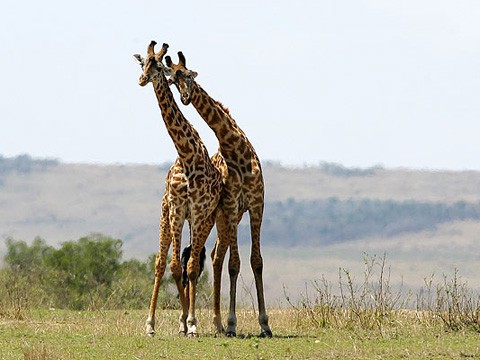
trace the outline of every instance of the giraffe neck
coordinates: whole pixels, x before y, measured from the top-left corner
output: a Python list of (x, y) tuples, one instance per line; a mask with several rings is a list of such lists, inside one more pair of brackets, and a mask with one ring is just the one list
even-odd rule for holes
[(234, 151), (234, 150), (244, 146), (248, 141), (244, 133), (229, 114), (227, 110), (218, 102), (209, 96), (208, 93), (194, 81), (192, 89), (192, 98), (191, 102), (199, 114), (214, 132), (219, 142), (220, 148), (225, 151)]
[(206, 153), (208, 158), (207, 151), (198, 133), (188, 120), (182, 114), (175, 101), (164, 74), (162, 73), (157, 76), (152, 82), (162, 116), (168, 132), (173, 141), (179, 156), (185, 162), (191, 162), (196, 157)]

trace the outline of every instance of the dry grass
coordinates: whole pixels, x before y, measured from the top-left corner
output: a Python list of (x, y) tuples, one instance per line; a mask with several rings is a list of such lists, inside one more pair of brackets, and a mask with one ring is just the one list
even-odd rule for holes
[(441, 325), (421, 321), (415, 312), (396, 312), (393, 321), (384, 329), (383, 333), (359, 328), (351, 329), (316, 327), (308, 317), (293, 309), (269, 309), (270, 321), (274, 334), (273, 339), (261, 339), (254, 336), (259, 330), (254, 312), (250, 310), (239, 310), (239, 337), (235, 339), (214, 336), (214, 329), (210, 324), (212, 313), (203, 309), (199, 314), (201, 337), (197, 339), (180, 338), (176, 333), (178, 311), (160, 311), (157, 323), (157, 336), (149, 339), (142, 334), (146, 311), (79, 312), (67, 311), (31, 311), (27, 320), (4, 321), (0, 323), (0, 359), (9, 359), (181, 359), (189, 356), (198, 359), (354, 359), (401, 359), (405, 358), (426, 359), (441, 359), (469, 357), (475, 358), (480, 356), (478, 333), (470, 331), (454, 332), (445, 332)]
[[(300, 294), (295, 294), (300, 300), (293, 300), (287, 290), (284, 298), (288, 307), (269, 308), (270, 325), (274, 334), (271, 340), (256, 337), (260, 330), (255, 309), (246, 301), (238, 313), (237, 338), (216, 337), (211, 309), (198, 309), (200, 339), (188, 339), (177, 334), (179, 310), (158, 311), (156, 328), (157, 336), (152, 339), (144, 336), (144, 327), (147, 311), (89, 311), (41, 310), (21, 308), (19, 317), (15, 306), (0, 313), (0, 359), (153, 359), (183, 359), (189, 356), (198, 359), (389, 359), (442, 359), (472, 357), (480, 358), (480, 346), (478, 339), (480, 328), (480, 298), (478, 292), (471, 290), (456, 272), (441, 279), (427, 279), (423, 288), (417, 293), (405, 293), (391, 285), (391, 269), (384, 257), (364, 255), (362, 271), (354, 273), (346, 269), (340, 269), (337, 280), (332, 282), (324, 278), (309, 283)], [(251, 286), (242, 279), (241, 287), (248, 300), (251, 296)], [(405, 310), (407, 305), (416, 310)]]
[[(457, 273), (439, 283), (427, 282), (424, 290), (416, 295), (417, 310), (404, 310), (404, 295), (390, 286), (390, 271), (385, 257), (365, 256), (363, 279), (359, 282), (354, 281), (350, 272), (344, 269), (338, 281), (340, 292), (335, 294), (328, 280), (314, 282), (300, 295), (301, 300), (295, 303), (286, 295), (290, 308), (270, 308), (268, 312), (274, 337), (270, 339), (258, 338), (259, 328), (255, 309), (244, 308), (238, 311), (237, 338), (217, 337), (212, 323), (213, 315), (211, 310), (198, 308), (200, 338), (190, 339), (177, 335), (179, 310), (157, 311), (156, 338), (149, 338), (144, 335), (144, 322), (148, 311), (93, 311), (41, 310), (24, 309), (22, 317), (16, 317), (13, 312), (2, 312), (0, 318), (0, 359), (154, 359), (183, 359), (190, 356), (199, 359), (400, 359), (408, 358), (421, 359), (480, 358), (478, 338), (480, 330), (480, 298), (462, 282)], [(249, 288), (244, 284), (247, 293)]]

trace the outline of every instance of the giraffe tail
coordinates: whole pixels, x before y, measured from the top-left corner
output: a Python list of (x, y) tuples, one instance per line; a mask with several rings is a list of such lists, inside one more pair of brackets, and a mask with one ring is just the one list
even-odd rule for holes
[[(181, 256), (182, 270), (182, 284), (185, 289), (188, 284), (187, 265), (190, 258), (191, 250), (191, 245), (188, 245), (183, 251)], [(200, 269), (198, 277), (200, 277), (201, 274), (204, 268), (206, 257), (206, 250), (205, 246), (204, 246), (201, 251), (200, 256)]]

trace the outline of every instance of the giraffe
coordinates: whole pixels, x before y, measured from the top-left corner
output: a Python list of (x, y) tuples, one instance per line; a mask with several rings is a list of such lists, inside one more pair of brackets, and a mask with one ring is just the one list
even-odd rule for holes
[[(235, 312), (236, 302), (236, 285), (240, 267), (240, 260), (237, 241), (237, 227), (245, 212), (249, 211), (251, 238), (251, 251), (250, 262), (254, 275), (257, 295), (259, 314), (258, 318), (262, 337), (271, 337), (272, 333), (268, 324), (268, 318), (265, 307), (262, 272), (263, 272), (263, 262), (260, 246), (260, 230), (263, 216), (264, 204), (264, 183), (260, 161), (253, 146), (231, 115), (228, 109), (219, 102), (210, 97), (206, 91), (195, 81), (197, 73), (186, 68), (186, 60), (182, 52), (178, 52), (179, 64), (174, 64), (168, 55), (165, 59), (167, 64), (173, 71), (169, 79), (169, 84), (175, 84), (181, 96), (181, 100), (184, 105), (192, 104), (203, 119), (214, 132), (219, 142), (219, 151), (226, 162), (221, 170), (224, 181), (224, 189), (217, 214), (216, 221), (218, 238), (211, 255), (213, 263), (214, 275), (214, 322), (218, 333), (224, 333), (228, 336), (236, 336), (236, 329), (237, 321)], [(220, 300), (221, 270), (228, 246), (230, 250), (229, 262), (228, 266), (230, 279), (230, 296), (229, 313), (226, 332), (223, 327), (220, 312)]]
[[(160, 227), (159, 249), (155, 263), (155, 281), (146, 326), (146, 335), (154, 336), (156, 305), (160, 283), (165, 271), (167, 254), (172, 243), (171, 271), (177, 287), (182, 308), (179, 333), (192, 337), (198, 336), (196, 325), (195, 304), (196, 284), (200, 270), (200, 253), (214, 224), (216, 211), (223, 185), (221, 174), (212, 161), (219, 161), (218, 156), (211, 160), (199, 134), (183, 115), (175, 101), (164, 74), (170, 70), (161, 63), (168, 48), (166, 43), (158, 53), (153, 49), (157, 42), (153, 41), (148, 45), (146, 59), (136, 53), (134, 56), (142, 67), (143, 72), (139, 79), (139, 85), (144, 86), (151, 82), (168, 132), (173, 141), (179, 156), (167, 174), (165, 193), (162, 200), (162, 209)], [(187, 267), (188, 287), (184, 289), (182, 282), (182, 268), (180, 257), (182, 228), (186, 219), (189, 223), (191, 252)]]

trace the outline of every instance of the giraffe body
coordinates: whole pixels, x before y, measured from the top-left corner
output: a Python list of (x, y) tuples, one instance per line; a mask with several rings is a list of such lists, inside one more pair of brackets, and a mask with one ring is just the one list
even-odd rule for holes
[[(264, 203), (264, 183), (260, 161), (254, 148), (245, 134), (222, 104), (212, 98), (208, 94), (194, 79), (196, 73), (186, 69), (184, 55), (179, 51), (180, 64), (173, 64), (170, 58), (166, 58), (167, 65), (173, 69), (173, 74), (168, 81), (177, 85), (183, 103), (187, 105), (191, 102), (199, 114), (214, 132), (219, 142), (219, 152), (225, 161), (217, 165), (222, 175), (224, 186), (216, 217), (216, 221), (218, 237), (211, 255), (213, 263), (214, 275), (214, 322), (218, 332), (225, 332), (229, 336), (236, 336), (236, 288), (240, 267), (240, 260), (237, 239), (237, 227), (245, 212), (249, 211), (251, 236), (252, 240), (250, 262), (254, 275), (259, 309), (259, 321), (261, 328), (261, 336), (271, 337), (272, 333), (268, 324), (268, 318), (265, 307), (263, 279), (263, 261), (260, 248), (260, 230), (263, 217)], [(220, 296), (221, 274), (224, 259), (228, 247), (230, 251), (228, 267), (230, 280), (230, 301), (226, 332), (223, 328), (220, 312)]]
[[(182, 308), (182, 314), (180, 318), (180, 333), (186, 334), (190, 336), (197, 336), (195, 309), (196, 284), (200, 270), (200, 253), (214, 224), (217, 207), (222, 189), (222, 178), (218, 169), (214, 166), (198, 133), (183, 115), (175, 102), (164, 73), (165, 69), (161, 61), (168, 47), (165, 43), (160, 53), (155, 54), (154, 50), (155, 42), (152, 41), (147, 50), (147, 58), (143, 59), (139, 54), (135, 56), (142, 66), (143, 72), (138, 83), (142, 86), (152, 83), (166, 128), (173, 141), (178, 153), (178, 157), (167, 175), (165, 193), (162, 200), (162, 211), (161, 215), (159, 249), (155, 263), (155, 282), (148, 317), (146, 323), (146, 333), (150, 336), (154, 336), (155, 315), (156, 305), (160, 283), (165, 271), (167, 255), (172, 244), (172, 258), (170, 266), (177, 287)], [(191, 251), (187, 266), (188, 286), (185, 291), (182, 282), (182, 267), (180, 257), (182, 228), (186, 219), (189, 223)]]

